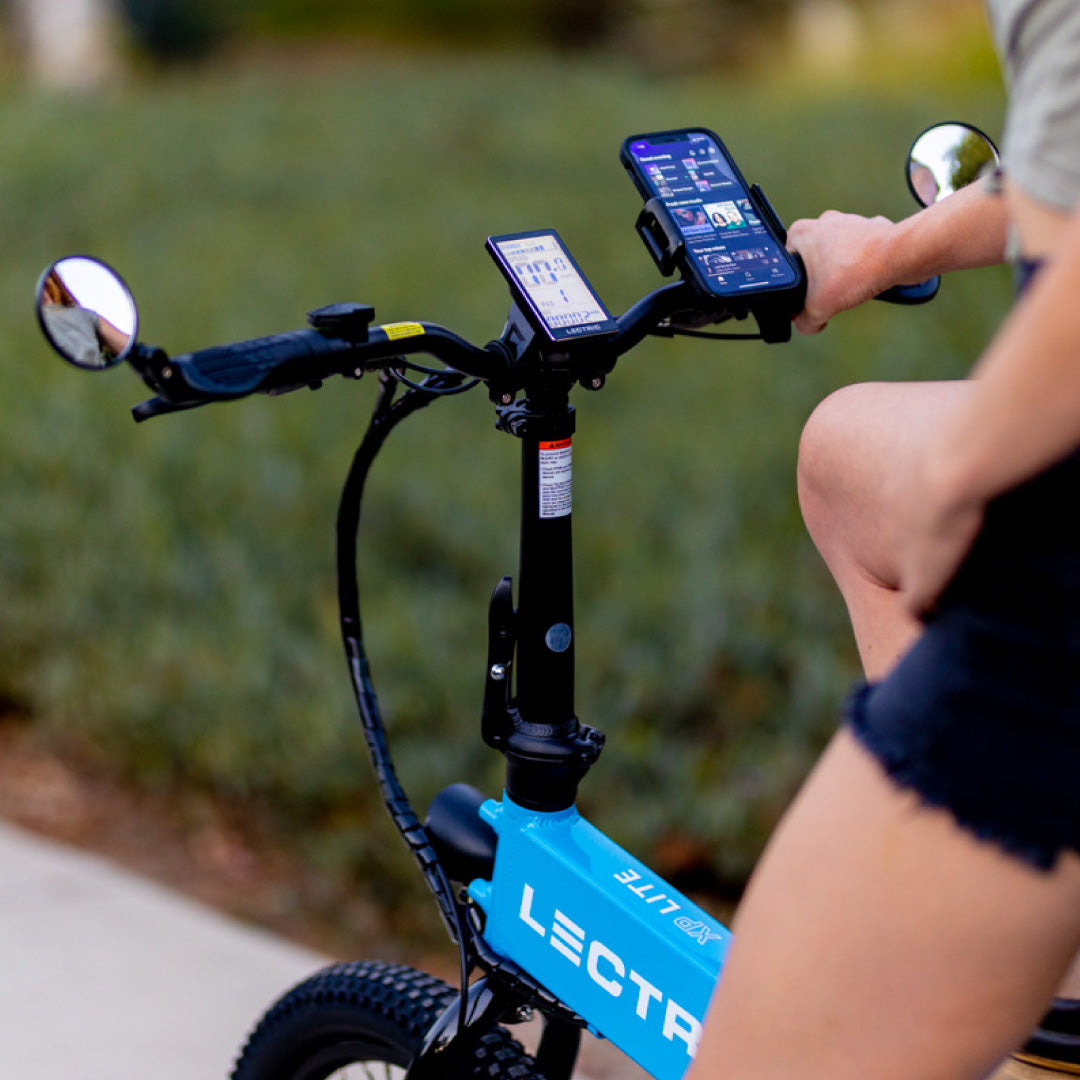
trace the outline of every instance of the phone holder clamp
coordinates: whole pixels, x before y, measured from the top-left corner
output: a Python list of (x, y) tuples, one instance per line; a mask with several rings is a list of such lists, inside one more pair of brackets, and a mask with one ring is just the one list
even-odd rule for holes
[[(698, 301), (710, 312), (715, 312), (717, 319), (728, 316), (742, 319), (748, 314), (753, 315), (765, 343), (776, 343), (790, 340), (792, 315), (800, 309), (805, 297), (805, 272), (797, 256), (800, 269), (800, 286), (794, 293), (781, 298), (764, 293), (751, 300), (747, 299), (735, 303), (695, 291)], [(685, 260), (685, 240), (670, 211), (661, 198), (655, 196), (644, 204), (634, 225), (661, 273), (666, 276), (672, 275)], [(755, 184), (750, 188), (753, 206), (768, 222), (782, 242), (786, 239), (786, 230), (759, 186)]]

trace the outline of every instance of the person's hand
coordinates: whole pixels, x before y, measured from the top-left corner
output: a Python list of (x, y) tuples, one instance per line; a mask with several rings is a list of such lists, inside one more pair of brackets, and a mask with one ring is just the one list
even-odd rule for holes
[(792, 223), (788, 231), (787, 248), (801, 256), (806, 267), (808, 289), (804, 309), (794, 318), (794, 326), (801, 334), (819, 333), (834, 315), (854, 307), (897, 283), (887, 279), (887, 262), (884, 253), (896, 227), (894, 223), (883, 217), (868, 218), (836, 211), (827, 211), (816, 219), (801, 219)]
[(934, 479), (927, 465), (929, 457), (921, 457), (912, 468), (899, 477), (893, 502), (896, 512), (899, 583), (904, 606), (912, 616), (922, 619), (932, 614), (943, 591), (955, 575), (981, 529), (984, 516), (984, 505), (976, 501), (961, 501), (948, 497)]

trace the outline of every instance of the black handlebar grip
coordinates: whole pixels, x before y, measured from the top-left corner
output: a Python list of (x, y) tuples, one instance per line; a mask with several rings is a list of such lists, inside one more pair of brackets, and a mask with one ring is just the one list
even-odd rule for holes
[(875, 299), (895, 304), (906, 305), (913, 305), (925, 303), (933, 299), (936, 295), (940, 286), (940, 276), (936, 275), (923, 282), (909, 285), (897, 285), (876, 296)]
[(342, 369), (340, 354), (351, 351), (355, 346), (352, 342), (325, 335), (318, 330), (303, 329), (205, 349), (171, 358), (171, 366), (184, 385), (185, 392), (168, 394), (173, 398), (193, 396), (203, 400), (238, 397), (256, 392), (303, 385), (317, 381)]

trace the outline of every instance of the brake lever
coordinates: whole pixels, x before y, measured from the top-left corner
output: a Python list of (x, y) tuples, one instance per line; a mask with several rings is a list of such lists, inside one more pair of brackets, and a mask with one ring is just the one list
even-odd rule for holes
[(182, 404), (176, 404), (156, 396), (132, 406), (131, 411), (136, 424), (161, 415), (198, 408), (207, 402), (193, 402)]

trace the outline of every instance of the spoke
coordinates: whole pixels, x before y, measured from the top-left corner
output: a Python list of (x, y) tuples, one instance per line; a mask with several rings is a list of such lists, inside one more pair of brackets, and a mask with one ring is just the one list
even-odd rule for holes
[(342, 1067), (330, 1075), (326, 1080), (403, 1080), (406, 1070), (399, 1066), (384, 1062), (375, 1061), (360, 1063), (353, 1063)]

